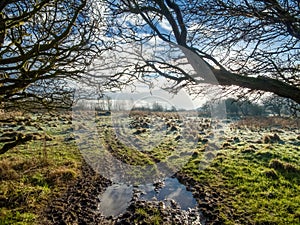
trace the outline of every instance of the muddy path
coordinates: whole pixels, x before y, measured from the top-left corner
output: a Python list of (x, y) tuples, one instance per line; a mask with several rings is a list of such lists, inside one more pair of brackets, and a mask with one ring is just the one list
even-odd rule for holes
[(51, 201), (46, 209), (41, 216), (41, 224), (97, 224), (101, 224), (101, 215), (97, 208), (99, 203), (98, 202), (97, 196), (101, 193), (111, 184), (110, 181), (95, 173), (91, 167), (85, 163), (83, 163), (82, 170), (82, 177), (77, 180), (74, 185), (71, 185), (65, 193), (61, 196), (56, 198)]
[[(154, 224), (156, 220), (160, 224), (179, 224), (188, 225), (192, 224), (197, 225), (204, 224), (207, 219), (205, 219), (198, 206), (192, 209), (184, 210), (181, 209), (180, 205), (173, 200), (168, 204), (164, 201), (154, 198), (150, 200), (145, 200), (140, 197), (141, 191), (134, 187), (130, 202), (125, 211), (118, 215), (110, 216), (104, 215), (104, 214), (99, 207), (100, 201), (99, 196), (104, 193), (106, 189), (112, 185), (111, 182), (95, 172), (88, 164), (84, 163), (82, 167), (83, 176), (74, 183), (63, 195), (52, 200), (41, 215), (40, 220), (40, 224), (46, 225), (55, 224), (59, 225), (68, 224), (124, 224)], [(178, 175), (178, 179), (185, 180), (184, 176)], [(200, 201), (201, 195), (196, 201)], [(188, 180), (184, 181), (188, 184)], [(207, 205), (207, 210), (210, 208)], [(211, 214), (206, 214), (206, 216)]]
[[(172, 179), (176, 179), (178, 183), (170, 184), (178, 188), (168, 192), (173, 192), (168, 195), (161, 197), (150, 192), (151, 197), (145, 198), (142, 196), (148, 195), (142, 187), (133, 187), (127, 194), (127, 202), (120, 202), (120, 208), (126, 208), (118, 214), (111, 216), (104, 212), (110, 207), (108, 204), (101, 210), (101, 197), (106, 191), (112, 187), (113, 182), (103, 177), (101, 172), (117, 167), (108, 160), (103, 160), (103, 156), (92, 151), (83, 156), (88, 161), (83, 166), (82, 171), (83, 175), (63, 196), (52, 201), (47, 209), (44, 213), (44, 224), (184, 224), (188, 225), (192, 224), (196, 225), (205, 224), (220, 224), (222, 221), (219, 216), (220, 212), (217, 209), (217, 205), (220, 200), (220, 196), (213, 188), (208, 191), (209, 184), (202, 184), (198, 182), (181, 172), (175, 173)], [(191, 142), (195, 143), (195, 135), (198, 139), (198, 133), (194, 133), (190, 130), (201, 130), (205, 138), (209, 131), (208, 121), (200, 119), (199, 121), (195, 119), (188, 121), (186, 125), (182, 125), (183, 122), (178, 119), (170, 118), (155, 118), (156, 123), (156, 127), (150, 128), (143, 124), (148, 122), (149, 118), (138, 117), (133, 120), (129, 120), (130, 127), (119, 126), (121, 124), (113, 125), (109, 124), (110, 120), (106, 118), (100, 118), (95, 129), (97, 131), (94, 136), (89, 132), (90, 128), (85, 119), (77, 125), (80, 132), (77, 132), (79, 143), (87, 149), (94, 149), (97, 140), (102, 140), (104, 147), (116, 158), (130, 164), (140, 163), (145, 164), (149, 161), (144, 162), (147, 157), (155, 163), (170, 156), (169, 164), (175, 165), (178, 159), (182, 159), (185, 155), (188, 159), (193, 154), (188, 147), (180, 148), (180, 140), (175, 140), (179, 136), (185, 136), (184, 140), (188, 140), (184, 144)], [(131, 148), (126, 148), (120, 143), (119, 138), (129, 145), (140, 143), (139, 147), (146, 148), (153, 145), (152, 141), (161, 138), (161, 133), (154, 129), (161, 127), (164, 129), (165, 136), (174, 140), (170, 147), (162, 145), (149, 151), (134, 152)], [(193, 199), (189, 202), (196, 201), (193, 206), (187, 207), (183, 210), (179, 202), (173, 200), (165, 202), (165, 198), (178, 193), (179, 185), (183, 186), (187, 191), (191, 193)], [(165, 181), (163, 181), (161, 187), (154, 183), (150, 189), (159, 189), (158, 191), (164, 192)], [(147, 128), (147, 136), (143, 132), (136, 135), (136, 131)], [(189, 129), (186, 133), (178, 131), (185, 126)], [(94, 169), (99, 170), (98, 165), (102, 165), (98, 174)], [(122, 131), (125, 135), (124, 141), (122, 138)], [(187, 134), (193, 136), (193, 138), (188, 138)], [(86, 150), (82, 147), (81, 151), (82, 153)], [(131, 156), (124, 159), (124, 155)], [(174, 146), (177, 146), (177, 151), (174, 150)], [(147, 173), (140, 172), (143, 176)], [(164, 179), (171, 179), (168, 176)], [(116, 196), (116, 192), (111, 194)], [(120, 201), (119, 198), (114, 201)], [(89, 143), (85, 142), (89, 139)], [(116, 169), (121, 170), (121, 167)], [(184, 194), (180, 193), (186, 198)]]

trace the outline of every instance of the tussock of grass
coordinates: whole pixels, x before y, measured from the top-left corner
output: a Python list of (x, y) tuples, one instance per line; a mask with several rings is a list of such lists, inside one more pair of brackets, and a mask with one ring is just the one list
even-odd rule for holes
[(0, 161), (0, 180), (11, 180), (19, 178), (20, 176), (14, 168), (12, 168), (11, 163), (10, 161), (5, 159), (5, 160)]
[(255, 153), (253, 156), (258, 158), (258, 159), (266, 162), (273, 158), (278, 157), (279, 157), (279, 154), (275, 151), (274, 151), (267, 149), (261, 149), (256, 152)]
[(60, 167), (60, 168), (55, 169), (50, 172), (48, 177), (47, 178), (47, 182), (52, 185), (57, 185), (74, 180), (78, 175), (76, 170), (64, 167)]
[(279, 136), (275, 133), (276, 134), (270, 135), (265, 135), (263, 138), (263, 143), (267, 144), (272, 143), (277, 143), (281, 142), (281, 140)]
[(249, 148), (245, 148), (247, 149), (243, 149), (239, 152), (244, 153), (246, 153), (244, 154), (248, 153), (252, 154), (255, 153), (255, 149)]
[(267, 177), (269, 178), (276, 179), (278, 178), (278, 176), (277, 172), (273, 169), (267, 169), (263, 171), (262, 174), (263, 174)]
[(270, 169), (271, 168), (274, 168), (276, 170), (284, 170), (285, 168), (285, 163), (280, 160), (276, 159), (272, 159), (269, 164)]
[(226, 142), (222, 144), (222, 148), (227, 148), (231, 146), (231, 144), (227, 142)]
[(285, 163), (285, 170), (289, 172), (298, 173), (300, 172), (299, 166), (298, 168), (297, 166), (290, 163)]
[(272, 159), (269, 164), (270, 169), (271, 168), (274, 168), (276, 170), (282, 171), (295, 173), (300, 172), (299, 168), (295, 165), (294, 165), (290, 163), (280, 161), (282, 160), (276, 159)]

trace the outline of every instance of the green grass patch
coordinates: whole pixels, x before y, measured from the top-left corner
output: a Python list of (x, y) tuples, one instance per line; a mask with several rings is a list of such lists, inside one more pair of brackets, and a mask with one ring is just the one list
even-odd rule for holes
[(64, 137), (58, 133), (67, 127), (61, 127), (55, 131), (54, 130), (48, 131), (53, 137), (52, 141), (38, 140), (30, 141), (23, 145), (20, 145), (10, 150), (6, 153), (0, 156), (0, 224), (16, 224), (25, 225), (39, 224), (39, 216), (43, 209), (48, 205), (50, 200), (55, 196), (62, 194), (70, 184), (75, 181), (76, 177), (81, 176), (81, 163), (82, 159), (79, 150), (75, 144), (62, 142)]
[(152, 160), (145, 154), (142, 152), (134, 149), (129, 146), (126, 145), (119, 140), (117, 138), (113, 132), (109, 129), (105, 130), (104, 140), (107, 146), (106, 146), (109, 152), (115, 156), (115, 157), (124, 162), (133, 165), (142, 165), (153, 164)]
[(295, 151), (295, 146), (274, 144), (275, 145), (257, 145), (258, 151), (244, 151), (247, 146), (242, 147), (237, 150), (226, 149), (219, 152), (217, 157), (204, 169), (202, 169), (203, 158), (202, 154), (191, 160), (183, 169), (184, 172), (200, 183), (206, 183), (208, 186), (213, 187), (210, 191), (220, 197), (218, 207), (222, 218), (225, 224), (300, 224), (299, 210), (300, 200), (300, 175), (299, 171), (300, 159), (299, 161), (300, 151)]
[[(163, 217), (158, 209), (150, 207), (147, 207), (143, 208), (137, 208), (134, 213), (135, 217), (134, 221), (135, 223), (136, 224), (145, 224), (158, 225), (162, 224), (163, 220)], [(144, 221), (141, 223), (140, 222), (140, 221)]]

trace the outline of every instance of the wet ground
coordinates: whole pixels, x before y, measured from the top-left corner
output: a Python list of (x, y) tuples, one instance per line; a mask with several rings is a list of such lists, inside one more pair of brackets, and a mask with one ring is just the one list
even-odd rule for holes
[[(51, 201), (41, 217), (41, 224), (150, 224), (146, 215), (157, 215), (157, 221), (162, 222), (159, 224), (222, 224), (220, 217), (221, 212), (217, 209), (222, 199), (222, 194), (206, 183), (197, 182), (190, 177), (180, 172), (171, 177), (166, 177), (153, 183), (149, 183), (142, 185), (130, 185), (119, 183), (114, 183), (108, 179), (97, 173), (87, 163), (82, 168), (83, 174), (82, 178), (69, 188), (65, 194)], [(224, 134), (225, 139), (218, 140), (228, 147), (237, 148), (235, 145), (241, 146), (250, 143), (256, 144), (277, 142), (280, 144), (289, 143), (296, 147), (300, 145), (300, 134), (298, 128), (292, 128), (288, 130), (284, 130), (284, 128), (268, 129), (244, 128), (242, 123), (232, 130), (229, 129), (230, 133), (225, 133), (224, 128), (226, 124), (219, 128)], [(1, 129), (11, 135), (20, 133), (24, 134), (31, 132), (38, 138), (44, 128), (37, 123), (27, 122), (29, 123), (15, 121), (13, 125), (8, 123), (3, 125)], [(201, 124), (203, 129), (196, 134), (199, 136), (199, 142), (206, 143), (212, 134), (205, 128), (203, 120)], [(65, 142), (75, 141), (71, 127), (63, 133), (66, 137)], [(50, 117), (48, 126), (55, 128), (55, 124)], [(67, 128), (71, 122), (67, 120), (63, 120), (63, 123)], [(133, 129), (132, 133), (138, 130), (145, 132), (139, 127)], [(137, 135), (143, 136), (143, 133), (131, 135), (134, 137)], [(171, 134), (176, 138), (176, 131)], [(4, 139), (6, 138), (3, 134), (0, 138)], [(146, 216), (141, 216), (142, 211)], [(139, 139), (143, 145), (143, 139)]]
[(184, 224), (188, 225), (192, 224), (197, 225), (204, 224), (205, 220), (198, 206), (197, 201), (190, 191), (186, 190), (185, 186), (180, 183), (177, 178), (167, 178), (159, 183), (153, 185), (131, 186), (116, 184), (111, 184), (111, 182), (97, 174), (86, 164), (83, 167), (84, 176), (61, 197), (53, 200), (42, 216), (42, 224), (136, 224), (144, 224), (148, 217), (142, 218), (135, 211), (144, 209), (149, 213), (153, 211), (159, 214), (164, 224)]
[(114, 184), (108, 187), (104, 193), (99, 196), (100, 202), (99, 209), (103, 215), (108, 216), (117, 217), (118, 215), (123, 214), (133, 201), (158, 201), (163, 203), (167, 207), (174, 207), (179, 208), (186, 211), (197, 207), (197, 202), (190, 191), (186, 190), (186, 187), (179, 182), (177, 178), (173, 177), (168, 177), (163, 180), (158, 182), (154, 184), (150, 184), (135, 186), (123, 184)]

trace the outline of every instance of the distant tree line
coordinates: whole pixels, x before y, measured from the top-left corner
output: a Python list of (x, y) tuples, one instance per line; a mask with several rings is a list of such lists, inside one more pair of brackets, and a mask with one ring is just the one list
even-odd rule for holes
[[(254, 102), (250, 100), (241, 100), (233, 98), (229, 98), (225, 99), (226, 112), (228, 117), (232, 117), (255, 116), (293, 116), (300, 117), (300, 104), (299, 104), (292, 100), (274, 95), (272, 95), (259, 102)], [(198, 109), (200, 115), (211, 115), (210, 102), (208, 102)]]
[(165, 106), (160, 103), (156, 102), (154, 102), (150, 105), (151, 104), (147, 105), (139, 106), (135, 106), (130, 110), (136, 111), (134, 110), (139, 111), (144, 111), (161, 112), (171, 112), (182, 111), (175, 108), (177, 107), (173, 106), (170, 108), (169, 108)]

